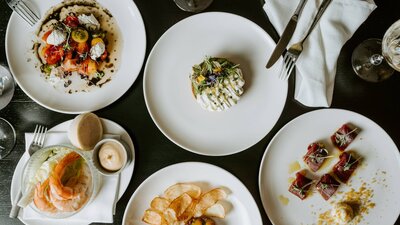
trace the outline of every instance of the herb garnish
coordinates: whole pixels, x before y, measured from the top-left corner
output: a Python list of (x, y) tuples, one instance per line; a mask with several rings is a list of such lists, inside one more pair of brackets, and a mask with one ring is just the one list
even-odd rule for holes
[[(305, 160), (311, 159), (312, 161), (316, 163), (320, 163), (323, 159), (334, 157), (335, 156), (329, 156), (328, 150), (325, 148), (320, 148), (305, 157)], [(323, 154), (324, 153), (326, 154)]]
[(298, 184), (293, 184), (292, 189), (296, 191), (298, 193), (300, 194), (298, 195), (304, 196), (306, 192), (305, 188), (306, 190), (306, 186), (307, 187), (313, 184), (316, 181), (310, 181), (310, 182), (306, 184), (300, 188), (296, 185)]
[(195, 94), (202, 93), (206, 88), (214, 85), (223, 84), (225, 78), (231, 75), (235, 78), (239, 77), (238, 70), (238, 64), (235, 64), (223, 58), (206, 57), (204, 61), (200, 64), (192, 67), (194, 73), (190, 77), (192, 82)]
[(340, 146), (344, 146), (351, 141), (351, 137), (349, 135), (357, 130), (359, 128), (354, 128), (354, 129), (347, 133), (343, 134), (339, 132), (336, 132), (335, 135), (335, 139), (336, 143)]
[(336, 184), (330, 183), (332, 184), (321, 183), (321, 185), (319, 187), (321, 191), (325, 194), (329, 196), (331, 195), (331, 193), (327, 193), (326, 190), (330, 188), (333, 188), (341, 186), (339, 185), (341, 184)]
[(349, 157), (348, 159), (343, 167), (343, 170), (346, 171), (351, 169), (352, 165), (353, 165), (361, 159), (362, 157), (357, 158), (357, 159), (350, 163), (350, 161), (352, 157), (351, 153), (350, 155), (349, 153)]

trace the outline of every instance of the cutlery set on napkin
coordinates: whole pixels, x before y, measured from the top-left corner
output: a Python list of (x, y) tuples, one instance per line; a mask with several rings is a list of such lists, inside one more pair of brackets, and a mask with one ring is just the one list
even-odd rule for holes
[[(304, 48), (296, 63), (295, 94), (295, 99), (306, 106), (315, 107), (328, 107), (331, 105), (336, 72), (337, 61), (341, 48), (376, 7), (375, 3), (371, 0), (332, 0), (318, 23), (304, 42)], [(290, 21), (295, 11), (299, 1), (287, 0), (266, 0), (263, 7), (270, 21), (278, 33), (282, 34), (281, 39), (287, 39), (286, 48), (303, 39), (316, 16), (319, 6), (330, 0), (307, 0), (302, 11), (297, 18), (297, 25)], [(284, 32), (287, 23), (292, 32)]]

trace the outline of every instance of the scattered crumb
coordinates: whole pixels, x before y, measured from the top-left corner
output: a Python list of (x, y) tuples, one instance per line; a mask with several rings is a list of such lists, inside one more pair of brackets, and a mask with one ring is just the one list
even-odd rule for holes
[[(345, 203), (351, 206), (354, 212), (354, 217), (350, 224), (352, 225), (359, 224), (363, 219), (364, 215), (369, 213), (369, 210), (375, 207), (375, 203), (370, 200), (374, 195), (372, 189), (366, 187), (366, 183), (363, 183), (357, 192), (353, 187), (350, 191), (345, 193), (341, 202)], [(336, 224), (335, 219), (331, 215), (331, 210), (329, 210), (319, 215), (318, 221), (318, 225), (332, 225)]]

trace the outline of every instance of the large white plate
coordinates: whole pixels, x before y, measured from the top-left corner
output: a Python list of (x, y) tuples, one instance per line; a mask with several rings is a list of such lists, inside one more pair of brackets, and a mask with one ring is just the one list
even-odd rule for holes
[(262, 221), (260, 213), (254, 200), (250, 193), (243, 184), (238, 179), (228, 172), (216, 166), (210, 164), (197, 162), (186, 162), (172, 165), (164, 168), (158, 171), (145, 180), (136, 190), (129, 201), (123, 217), (123, 225), (146, 225), (142, 220), (144, 211), (150, 207), (150, 203), (153, 198), (157, 196), (161, 196), (168, 187), (174, 184), (182, 182), (189, 182), (197, 184), (201, 187), (203, 191), (211, 190), (212, 188), (221, 187), (228, 190), (228, 196), (225, 201), (226, 217), (223, 219), (216, 219), (217, 224), (222, 224), (261, 225)]
[[(121, 176), (119, 194), (119, 200), (126, 190), (131, 180), (134, 168), (135, 160), (135, 154), (134, 145), (131, 138), (125, 129), (118, 124), (110, 120), (102, 119), (101, 118), (105, 134), (111, 134), (120, 135), (121, 140), (128, 144), (128, 145), (132, 151), (132, 162), (121, 172)], [(14, 204), (15, 199), (20, 186), (21, 180), (21, 174), (25, 164), (28, 160), (29, 156), (26, 151), (22, 156), (17, 165), (12, 178), (10, 194), (11, 199), (11, 203)], [(67, 132), (72, 121), (73, 120), (69, 120), (55, 126), (48, 131), (50, 132)], [(31, 220), (29, 221), (24, 221), (21, 217), (17, 217), (25, 224), (30, 225), (42, 225), (44, 221), (40, 220), (36, 221)], [(69, 225), (83, 225), (79, 222), (73, 222), (69, 221)], [(52, 225), (59, 225), (59, 223), (51, 223), (47, 220), (45, 224)]]
[[(259, 185), (262, 202), (266, 212), (273, 224), (316, 224), (319, 214), (333, 208), (329, 202), (342, 200), (343, 195), (339, 192), (346, 192), (353, 188), (357, 191), (364, 181), (368, 188), (372, 189), (374, 195), (370, 200), (376, 204), (359, 224), (373, 224), (390, 225), (394, 224), (400, 213), (400, 157), (398, 149), (386, 132), (373, 121), (359, 114), (345, 110), (333, 109), (323, 109), (304, 114), (291, 121), (280, 130), (268, 145), (261, 164), (259, 176)], [(302, 162), (302, 156), (306, 153), (308, 144), (317, 141), (323, 141), (331, 151), (339, 151), (334, 150), (329, 138), (341, 125), (349, 122), (360, 128), (361, 132), (348, 148), (354, 150), (363, 157), (362, 165), (356, 171), (350, 179), (350, 185), (341, 185), (335, 195), (327, 202), (322, 198), (318, 192), (302, 201), (288, 191), (289, 185), (288, 177), (294, 177), (294, 173), (289, 175), (289, 164), (297, 161), (301, 163), (303, 169), (307, 167)], [(319, 171), (318, 175), (329, 172), (337, 159), (331, 161), (330, 165)], [(289, 199), (288, 205), (283, 205), (277, 197), (281, 195)]]
[[(69, 94), (55, 89), (41, 77), (39, 69), (34, 68), (33, 60), (27, 64), (28, 58), (33, 58), (28, 53), (33, 44), (35, 27), (32, 28), (15, 13), (11, 14), (6, 33), (6, 53), (9, 66), (11, 71), (14, 76), (16, 81), (23, 91), (31, 98), (41, 105), (52, 110), (64, 113), (71, 113), (76, 114), (89, 111), (94, 111), (104, 107), (112, 103), (122, 96), (131, 86), (138, 76), (144, 60), (146, 44), (146, 37), (145, 30), (142, 18), (138, 9), (132, 0), (120, 0), (117, 5), (113, 0), (98, 0), (99, 4), (108, 9), (115, 18), (120, 29), (123, 43), (121, 48), (120, 63), (118, 70), (113, 76), (112, 81), (100, 88), (87, 93), (79, 93)], [(33, 0), (29, 1), (40, 13), (43, 16), (49, 8), (61, 2), (61, 0)]]
[[(195, 15), (180, 21), (163, 34), (152, 50), (145, 67), (144, 80), (144, 94), (147, 107), (155, 123), (165, 136), (184, 149), (200, 154), (209, 155), (226, 155), (236, 153), (253, 145), (259, 141), (272, 129), (282, 112), (287, 96), (287, 83), (278, 79), (279, 65), (267, 70), (265, 64), (275, 45), (273, 41), (264, 30), (254, 23), (242, 17), (228, 13), (212, 12)], [(224, 112), (209, 112), (201, 108), (192, 96), (191, 86), (189, 78), (193, 65), (198, 64), (203, 60), (205, 56), (217, 56), (227, 58), (241, 66), (246, 83), (244, 93), (238, 104)], [(282, 58), (277, 63), (282, 65)]]

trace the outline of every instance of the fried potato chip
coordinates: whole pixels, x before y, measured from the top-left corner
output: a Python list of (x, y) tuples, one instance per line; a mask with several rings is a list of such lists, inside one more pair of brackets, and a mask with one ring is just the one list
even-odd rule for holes
[(147, 209), (144, 214), (142, 221), (148, 224), (155, 225), (167, 225), (167, 222), (166, 222), (162, 213), (152, 209)]
[(213, 189), (201, 196), (199, 203), (196, 205), (195, 210), (194, 217), (199, 217), (204, 214), (205, 210), (210, 207), (217, 203), (219, 200), (224, 199), (225, 199), (227, 195), (225, 191), (223, 189), (219, 188), (214, 188), (216, 189)]
[(201, 188), (198, 186), (193, 184), (185, 183), (177, 183), (177, 184), (170, 186), (164, 193), (166, 199), (171, 200), (171, 201), (180, 196), (184, 193), (186, 193), (191, 197), (195, 199), (197, 199), (200, 197), (201, 193)]
[(176, 214), (174, 210), (170, 208), (167, 208), (164, 212), (164, 217), (168, 225), (173, 225), (177, 224), (178, 220)]
[(186, 222), (193, 217), (195, 208), (198, 202), (198, 200), (196, 199), (192, 199), (192, 204), (191, 202), (190, 206), (185, 210), (186, 211), (177, 218), (179, 219), (177, 220)]
[[(227, 194), (222, 188), (215, 188), (203, 194), (200, 187), (196, 185), (187, 183), (179, 183), (169, 187), (164, 193), (164, 195), (160, 197), (158, 196), (153, 199), (150, 204), (150, 208), (145, 211), (142, 221), (151, 225), (185, 225), (195, 218), (206, 218), (211, 217), (224, 218), (226, 213), (223, 206), (217, 202), (226, 198)], [(214, 220), (210, 219), (208, 220), (212, 221)]]
[(225, 218), (225, 209), (221, 204), (217, 203), (206, 209), (206, 212), (205, 210), (204, 215), (210, 217)]
[(166, 210), (170, 204), (170, 200), (169, 202), (167, 199), (160, 197), (156, 197), (151, 201), (150, 206), (151, 208), (156, 210), (162, 212)]
[(192, 202), (192, 198), (186, 193), (184, 193), (178, 197), (174, 199), (168, 207), (174, 211), (176, 215), (176, 217), (178, 217), (184, 213), (186, 209), (190, 206)]

